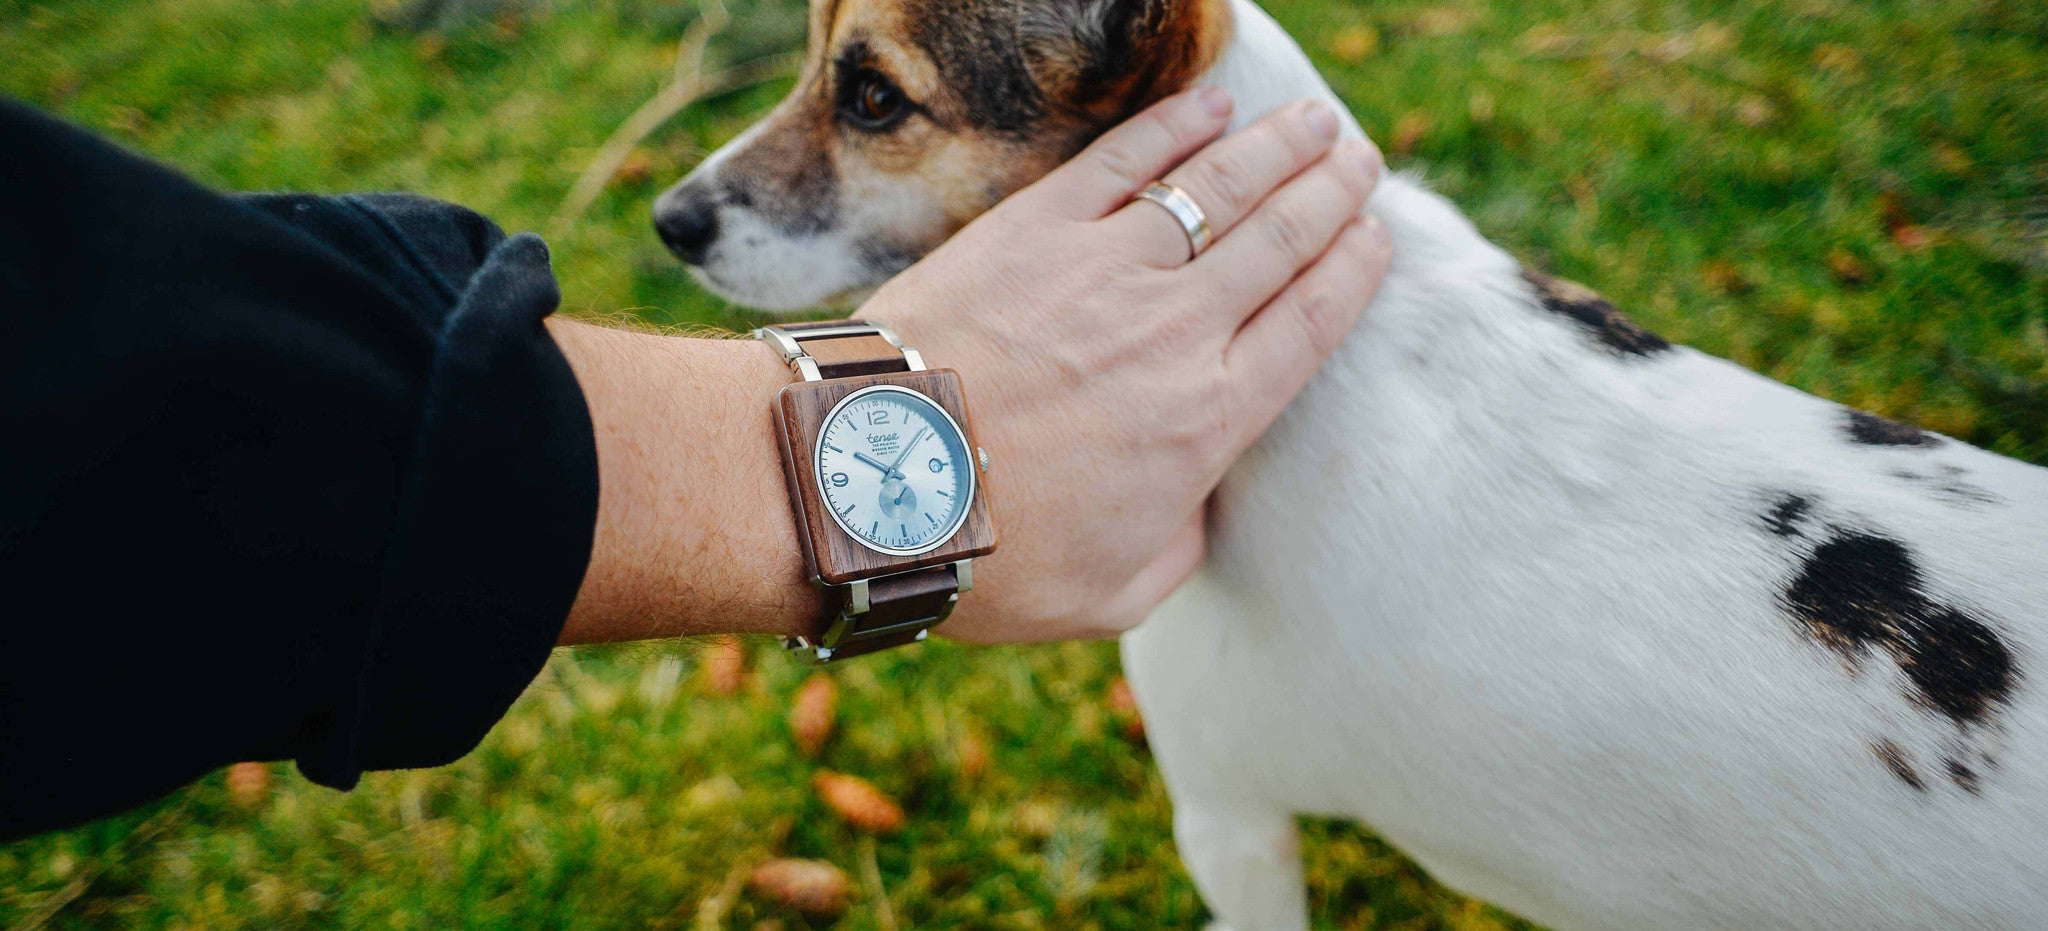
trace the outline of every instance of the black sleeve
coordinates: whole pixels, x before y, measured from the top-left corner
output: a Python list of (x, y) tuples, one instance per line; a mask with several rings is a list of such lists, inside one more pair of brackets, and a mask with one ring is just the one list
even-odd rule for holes
[(293, 758), (311, 780), (347, 789), (365, 769), (438, 766), (471, 750), (541, 667), (560, 630), (588, 562), (598, 499), (595, 443), (585, 401), (566, 361), (541, 324), (559, 302), (544, 243), (455, 206), (404, 195), (226, 197), (13, 102), (0, 99), (0, 530), (0, 839), (29, 833), (132, 807), (229, 761)]

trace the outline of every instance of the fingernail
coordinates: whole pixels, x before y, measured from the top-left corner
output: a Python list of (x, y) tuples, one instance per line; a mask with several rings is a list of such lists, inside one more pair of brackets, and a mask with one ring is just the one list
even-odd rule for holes
[(1232, 110), (1233, 102), (1230, 93), (1222, 87), (1212, 85), (1201, 88), (1197, 93), (1198, 102), (1214, 117), (1227, 117)]
[(1318, 100), (1311, 100), (1306, 103), (1305, 117), (1309, 126), (1318, 137), (1325, 139), (1335, 137), (1337, 130), (1337, 120), (1333, 109), (1325, 102)]
[(1379, 169), (1379, 160), (1376, 152), (1366, 140), (1353, 138), (1339, 144), (1336, 153), (1343, 165), (1369, 181), (1374, 179)]

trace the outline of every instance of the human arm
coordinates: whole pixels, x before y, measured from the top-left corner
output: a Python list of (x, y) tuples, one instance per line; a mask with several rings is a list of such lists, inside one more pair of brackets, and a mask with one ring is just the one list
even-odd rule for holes
[[(1106, 137), (1067, 167), (1003, 203), (870, 299), (859, 315), (891, 326), (935, 365), (962, 371), (979, 432), (995, 463), (988, 481), (997, 506), (1004, 546), (977, 566), (977, 588), (939, 633), (985, 643), (1109, 635), (1133, 625), (1198, 564), (1202, 551), (1201, 504), (1224, 470), (1278, 412), (1362, 310), (1386, 265), (1384, 233), (1356, 218), (1380, 170), (1376, 151), (1348, 146), (1328, 155), (1333, 134), (1293, 107), (1207, 150), (1167, 176), (1204, 203), (1221, 234), (1202, 259), (1188, 264), (1181, 232), (1154, 204), (1126, 204), (1130, 194), (1220, 132), (1227, 114), (1188, 94), (1163, 104)], [(571, 643), (724, 631), (802, 633), (824, 610), (818, 593), (806, 583), (769, 412), (773, 396), (791, 377), (767, 348), (745, 341), (689, 340), (556, 323), (552, 329), (579, 374), (597, 426), (603, 489), (593, 561), (562, 638)]]
[[(0, 467), (0, 573), (14, 673), (0, 680), (0, 838), (48, 828), (134, 805), (229, 761), (292, 758), (315, 782), (346, 789), (367, 769), (434, 766), (468, 753), (526, 685), (555, 644), (721, 630), (791, 631), (817, 616), (817, 594), (804, 581), (766, 407), (788, 376), (758, 344), (653, 336), (548, 320), (559, 301), (544, 245), (455, 206), (402, 196), (224, 196), (21, 106), (0, 104), (0, 305)], [(1199, 558), (1199, 500), (1363, 303), (1296, 299), (1368, 292), (1382, 257), (1355, 226), (1316, 270), (1285, 284), (1349, 216), (1304, 209), (1253, 274), (1284, 297), (1239, 326), (1265, 299), (1171, 271), (1181, 234), (1148, 204), (1116, 209), (1125, 192), (1222, 127), (1186, 112), (1108, 162), (1087, 160), (995, 211), (864, 308), (963, 373), (992, 453), (1006, 543), (947, 632), (979, 641), (1102, 634), (1132, 623)], [(1082, 463), (1110, 480), (1063, 507), (1058, 475)], [(1187, 403), (1221, 416), (1201, 431), (1161, 429), (1153, 418)], [(1103, 432), (1064, 447), (1031, 423), (1065, 419)], [(1087, 293), (1038, 288), (1046, 265), (1064, 266)], [(1322, 151), (1314, 146), (1244, 162), (1288, 168)], [(1363, 192), (1330, 193), (1324, 176), (1321, 201), (1356, 205)], [(1268, 347), (1233, 364), (1229, 346)]]

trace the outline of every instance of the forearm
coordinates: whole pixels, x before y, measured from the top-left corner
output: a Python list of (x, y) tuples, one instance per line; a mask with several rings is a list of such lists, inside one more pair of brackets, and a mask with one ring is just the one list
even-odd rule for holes
[(591, 562), (560, 640), (564, 644), (635, 640), (721, 632), (792, 633), (807, 627), (823, 611), (821, 594), (807, 581), (770, 415), (772, 399), (790, 376), (771, 353), (751, 341), (668, 337), (600, 327), (555, 318), (548, 324), (581, 383), (595, 427), (599, 462), (600, 504)]

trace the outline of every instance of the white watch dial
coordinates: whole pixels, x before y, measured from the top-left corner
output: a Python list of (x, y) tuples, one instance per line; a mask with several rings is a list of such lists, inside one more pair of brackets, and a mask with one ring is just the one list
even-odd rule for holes
[(817, 439), (814, 454), (818, 485), (838, 525), (868, 548), (895, 555), (913, 555), (934, 549), (949, 540), (963, 522), (974, 491), (973, 459), (962, 431), (949, 415), (923, 394), (897, 386), (875, 386), (852, 393), (835, 405)]

